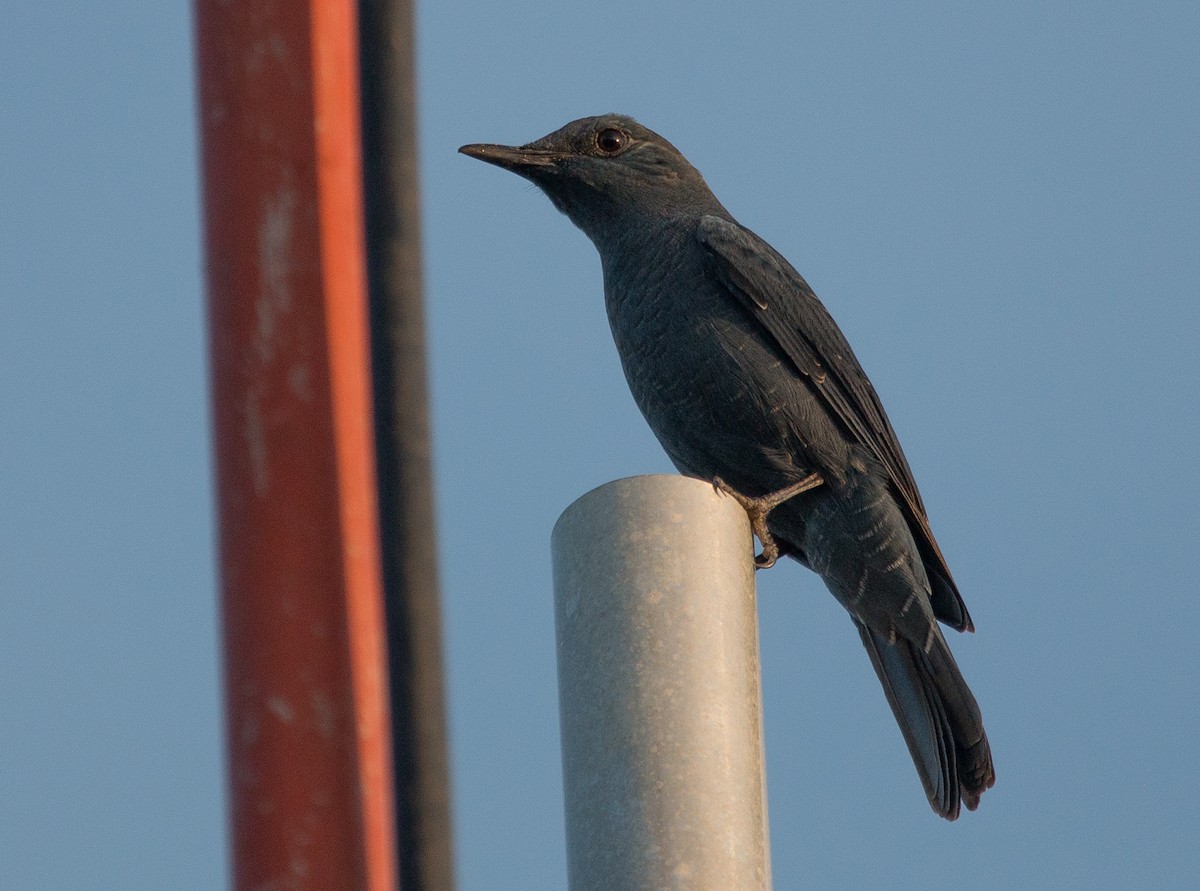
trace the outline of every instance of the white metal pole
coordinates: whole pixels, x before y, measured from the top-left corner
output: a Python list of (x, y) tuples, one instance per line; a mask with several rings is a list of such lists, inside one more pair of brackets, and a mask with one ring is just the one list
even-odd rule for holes
[(609, 482), (578, 499), (559, 518), (552, 537), (569, 884), (572, 891), (627, 889), (770, 889), (770, 880), (752, 543), (746, 515), (739, 505), (704, 482), (677, 476), (644, 476)]

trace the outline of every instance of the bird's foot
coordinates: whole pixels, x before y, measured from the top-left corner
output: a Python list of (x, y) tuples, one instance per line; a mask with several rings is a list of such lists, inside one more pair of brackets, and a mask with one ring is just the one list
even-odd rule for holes
[(716, 490), (732, 496), (743, 508), (749, 517), (753, 533), (759, 540), (762, 545), (762, 552), (755, 557), (755, 566), (759, 569), (767, 569), (774, 565), (780, 554), (779, 548), (767, 525), (768, 515), (779, 505), (797, 495), (821, 485), (824, 481), (820, 473), (813, 473), (786, 487), (759, 497), (749, 497), (732, 488), (719, 477), (713, 478), (713, 485)]

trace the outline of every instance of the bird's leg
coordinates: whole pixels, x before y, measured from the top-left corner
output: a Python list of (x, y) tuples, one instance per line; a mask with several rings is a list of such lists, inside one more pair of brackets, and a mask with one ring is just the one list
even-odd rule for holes
[(786, 487), (759, 497), (749, 497), (733, 489), (719, 477), (713, 478), (713, 486), (718, 491), (730, 495), (741, 505), (748, 515), (753, 532), (762, 545), (762, 553), (755, 557), (756, 569), (766, 569), (774, 565), (779, 555), (779, 548), (767, 526), (767, 518), (771, 511), (784, 502), (799, 494), (817, 487), (825, 482), (819, 473), (815, 472)]

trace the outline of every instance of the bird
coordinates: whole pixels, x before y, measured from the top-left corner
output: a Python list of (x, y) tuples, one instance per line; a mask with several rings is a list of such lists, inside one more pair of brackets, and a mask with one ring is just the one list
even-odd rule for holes
[(682, 474), (711, 482), (745, 507), (763, 551), (754, 560), (760, 569), (787, 555), (816, 572), (849, 614), (875, 669), (935, 814), (956, 820), (962, 806), (974, 811), (996, 776), (981, 713), (938, 624), (973, 632), (974, 625), (935, 538), (915, 479), (880, 399), (839, 327), (802, 276), (768, 243), (732, 217), (698, 172), (669, 141), (625, 115), (611, 114), (582, 118), (525, 145), (469, 144), (458, 151), (516, 174), (535, 184), (592, 242), (600, 255), (607, 316), (626, 380), (637, 405), (671, 461)]

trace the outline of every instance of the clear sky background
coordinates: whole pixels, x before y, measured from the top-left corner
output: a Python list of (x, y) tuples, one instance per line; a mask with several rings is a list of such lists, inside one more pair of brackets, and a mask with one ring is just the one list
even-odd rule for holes
[[(817, 578), (793, 563), (759, 575), (772, 853), (776, 888), (1199, 888), (1200, 605), (1194, 572), (1200, 539), (1200, 6), (1194, 2), (807, 4), (423, 3), (419, 23), (421, 138), (438, 508), (444, 587), (458, 874), (464, 891), (564, 888), (565, 874), (548, 538), (555, 518), (575, 497), (612, 478), (671, 469), (628, 396), (603, 315), (599, 262), (589, 242), (522, 180), (454, 153), (466, 141), (526, 142), (580, 115), (625, 111), (669, 138), (698, 166), (726, 207), (790, 258), (837, 317), (889, 409), (979, 633), (950, 640), (984, 710), (999, 777), (979, 811), (950, 826), (929, 812), (906, 750), (853, 628)], [(0, 889), (214, 889), (227, 881), (191, 25), (185, 4), (7, 3), (0, 28)]]

